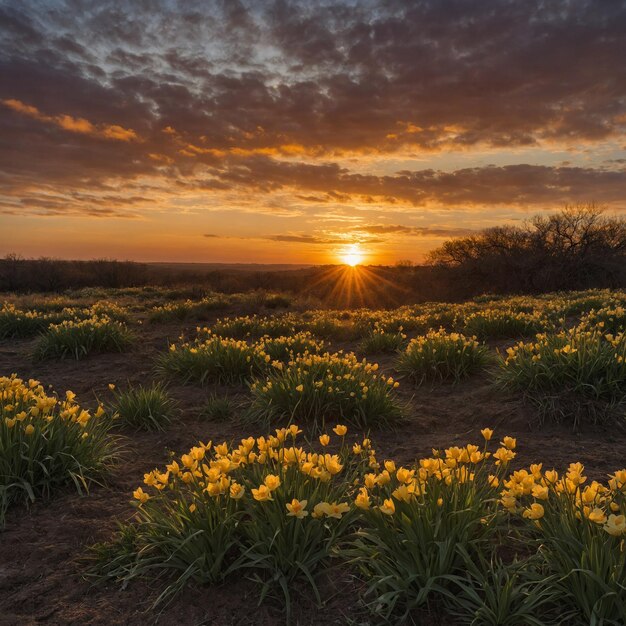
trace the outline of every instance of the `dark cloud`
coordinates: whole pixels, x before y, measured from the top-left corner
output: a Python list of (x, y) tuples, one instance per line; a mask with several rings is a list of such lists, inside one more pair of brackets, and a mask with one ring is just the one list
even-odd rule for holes
[[(388, 153), (409, 149), (422, 151), (486, 146), (506, 148), (540, 145), (585, 146), (623, 136), (626, 119), (626, 13), (626, 6), (622, 1), (544, 0), (460, 2), (456, 0), (373, 0), (367, 3), (329, 2), (175, 1), (159, 4), (77, 0), (9, 0), (0, 7), (0, 100), (18, 101), (39, 111), (39, 116), (4, 107), (0, 115), (0, 181), (5, 197), (0, 206), (13, 211), (16, 196), (92, 189), (153, 176), (168, 182), (170, 189), (193, 187), (216, 193), (239, 187), (267, 192), (289, 188), (305, 202), (345, 202), (465, 204), (488, 203), (526, 205), (581, 200), (622, 201), (626, 194), (626, 174), (616, 159), (612, 169), (520, 165), (458, 169), (450, 173), (428, 169), (387, 175), (356, 174), (332, 162), (338, 155)], [(111, 141), (105, 129), (124, 129), (136, 135), (138, 141)], [(77, 132), (68, 120), (82, 120), (82, 126), (100, 132)]]
[(416, 227), (400, 225), (376, 224), (378, 225), (367, 225), (354, 227), (355, 231), (373, 234), (397, 234), (405, 236), (442, 237), (456, 237), (469, 235), (475, 232), (473, 229), (448, 227)]

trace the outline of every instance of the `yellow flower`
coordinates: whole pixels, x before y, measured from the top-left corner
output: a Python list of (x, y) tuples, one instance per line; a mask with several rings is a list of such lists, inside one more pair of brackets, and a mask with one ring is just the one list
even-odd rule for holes
[(525, 518), (533, 520), (538, 520), (544, 516), (544, 508), (541, 504), (537, 503), (533, 503), (531, 506), (524, 511), (523, 516)]
[(281, 481), (279, 477), (275, 475), (270, 474), (265, 477), (264, 482), (265, 486), (271, 491), (273, 491), (279, 487), (281, 483)]
[(332, 504), (327, 504), (324, 510), (326, 515), (333, 518), (340, 519), (342, 515), (350, 510), (350, 506), (346, 503), (337, 503), (333, 502)]
[(115, 390), (116, 386), (115, 384), (111, 383), (109, 383), (108, 386), (109, 390), (111, 390), (111, 391)]
[(6, 423), (8, 429), (12, 429), (15, 425), (16, 421), (16, 418), (10, 418), (6, 417), (5, 419), (5, 423)]
[(505, 436), (500, 444), (509, 450), (514, 450), (516, 446), (516, 439), (512, 437), (508, 436)]
[(549, 490), (547, 486), (537, 485), (532, 487), (531, 493), (536, 499), (543, 500), (547, 500), (549, 496)]
[(516, 453), (506, 448), (500, 448), (492, 455), (496, 459), (496, 465), (505, 464), (512, 460), (516, 455)]
[(252, 489), (251, 491), (253, 496), (255, 500), (260, 501), (265, 501), (274, 500), (271, 496), (271, 491), (268, 487), (264, 485), (260, 485), (258, 489)]
[(379, 509), (383, 514), (388, 515), (393, 515), (395, 512), (395, 505), (392, 499), (385, 499), (383, 505), (379, 505)]
[(195, 504), (193, 503), (189, 506), (189, 510), (191, 513), (195, 512), (197, 508)]
[(326, 446), (329, 444), (330, 440), (330, 439), (329, 435), (325, 434), (321, 435), (320, 434), (319, 440), (322, 446)]
[(412, 481), (416, 470), (409, 470), (406, 468), (402, 467), (397, 470), (396, 475), (397, 480), (401, 483), (408, 483)]
[(145, 503), (150, 498), (149, 494), (145, 493), (141, 487), (138, 487), (133, 493), (134, 498), (140, 501), (141, 504)]
[(588, 518), (591, 521), (597, 524), (603, 524), (607, 521), (607, 517), (604, 511), (600, 508), (596, 507), (589, 513)]
[(239, 499), (243, 497), (245, 491), (245, 487), (244, 487), (238, 483), (234, 482), (230, 485), (229, 492), (231, 499)]
[(303, 384), (299, 384), (301, 385), (296, 386), (295, 390), (299, 392), (303, 392), (304, 388)]
[(309, 515), (309, 513), (304, 509), (307, 505), (307, 500), (300, 501), (294, 498), (291, 502), (286, 504), (286, 507), (289, 512), (286, 515), (291, 516), (301, 519)]
[(32, 424), (28, 424), (25, 429), (24, 431), (26, 435), (31, 435), (33, 434), (35, 429), (34, 428)]
[(611, 514), (608, 519), (603, 529), (608, 533), (613, 536), (618, 536), (622, 534), (626, 534), (626, 515), (619, 515)]
[(355, 505), (362, 509), (368, 509), (371, 504), (370, 498), (366, 488), (362, 487), (359, 492), (355, 500)]
[(494, 430), (487, 428), (485, 428), (480, 431), (485, 441), (490, 441), (493, 435)]
[(385, 460), (384, 462), (384, 466), (387, 471), (391, 473), (395, 472), (396, 470), (396, 466), (394, 461), (392, 460)]
[(333, 432), (339, 436), (345, 436), (345, 433), (346, 435), (348, 428), (344, 425), (338, 424), (334, 429), (333, 427)]

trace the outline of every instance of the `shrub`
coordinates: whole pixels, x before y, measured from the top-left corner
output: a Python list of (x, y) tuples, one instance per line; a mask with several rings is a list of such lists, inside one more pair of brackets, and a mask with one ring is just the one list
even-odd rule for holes
[(124, 391), (116, 393), (115, 400), (115, 410), (122, 424), (138, 430), (163, 430), (170, 422), (178, 404), (170, 396), (165, 386), (161, 383), (154, 383), (149, 387), (140, 386), (131, 387)]
[(124, 352), (133, 342), (134, 336), (124, 324), (113, 320), (106, 316), (99, 317), (95, 316), (81, 321), (75, 321), (71, 320), (51, 325), (38, 341), (35, 350), (35, 357), (40, 359), (72, 357), (78, 360), (92, 353), (111, 352)]
[(366, 475), (359, 496), (364, 515), (361, 529), (355, 534), (347, 554), (367, 585), (363, 600), (371, 612), (384, 620), (402, 624), (415, 609), (439, 603), (450, 593), (451, 577), (463, 574), (465, 561), (462, 550), (472, 556), (487, 551), (498, 526), (497, 486), (507, 463), (494, 466), (486, 452), (486, 447), (469, 445), (463, 448), (455, 447), (446, 450), (444, 455), (420, 460), (418, 468), (397, 467), (393, 461), (386, 461), (384, 470)]
[(116, 458), (115, 441), (109, 434), (110, 423), (101, 405), (94, 414), (80, 407), (74, 400), (75, 396), (71, 391), (67, 391), (64, 401), (46, 394), (37, 380), (22, 381), (14, 374), (9, 377), (0, 377), (0, 528), (3, 524), (7, 508), (14, 503), (34, 501), (39, 498), (47, 498), (62, 488), (73, 484), (80, 494), (86, 492), (90, 482), (100, 480), (110, 468)]
[(311, 425), (314, 430), (322, 428), (327, 420), (342, 420), (363, 428), (390, 423), (400, 418), (403, 412), (392, 390), (399, 385), (391, 379), (376, 373), (379, 365), (357, 360), (354, 354), (326, 354), (320, 355), (305, 354), (297, 357), (286, 365), (277, 362), (265, 380), (256, 380), (251, 386), (253, 399), (249, 415), (250, 419), (266, 423), (294, 420)]
[(295, 356), (307, 353), (316, 354), (321, 353), (324, 349), (324, 342), (315, 338), (310, 332), (300, 332), (294, 335), (277, 337), (264, 337), (259, 340), (257, 344), (259, 348), (273, 360), (286, 361), (291, 359)]
[(546, 329), (548, 323), (541, 313), (531, 313), (517, 312), (513, 310), (487, 309), (467, 315), (463, 324), (463, 332), (481, 339), (499, 339), (532, 336)]
[(213, 393), (208, 399), (200, 414), (200, 417), (211, 420), (218, 421), (230, 421), (236, 416), (236, 407), (232, 400), (226, 396), (219, 396)]
[(258, 338), (265, 335), (269, 337), (278, 337), (286, 335), (291, 335), (296, 332), (295, 323), (295, 316), (288, 314), (282, 316), (270, 317), (246, 316), (230, 318), (225, 318), (217, 321), (210, 329), (213, 334), (223, 337), (240, 339), (251, 338)]
[(546, 572), (555, 576), (562, 606), (575, 609), (582, 624), (626, 624), (626, 605), (623, 600), (626, 589), (626, 552), (623, 547), (626, 536), (626, 468), (612, 475), (607, 486), (595, 481), (587, 483), (582, 464), (572, 463), (563, 477), (553, 470), (545, 471), (538, 465), (514, 473), (504, 485), (501, 502), (511, 515), (525, 524), (520, 531), (528, 544), (536, 544)]
[(165, 375), (178, 377), (186, 383), (193, 382), (204, 384), (209, 382), (228, 383), (241, 382), (262, 371), (270, 358), (257, 346), (242, 341), (215, 336), (208, 339), (177, 345), (172, 343), (168, 352), (160, 356), (157, 362), (157, 369)]
[(188, 300), (181, 302), (177, 302), (155, 307), (150, 311), (149, 320), (152, 322), (159, 322), (180, 321), (188, 319), (207, 319), (213, 311), (223, 309), (227, 307), (231, 304), (232, 299), (223, 294), (213, 294), (203, 298), (199, 301)]
[(482, 370), (486, 367), (490, 360), (487, 348), (477, 342), (475, 337), (469, 338), (457, 333), (447, 333), (441, 328), (439, 331), (431, 331), (425, 335), (412, 339), (406, 350), (398, 358), (396, 367), (399, 372), (404, 374), (410, 379), (420, 384), (428, 380), (452, 380), (456, 381)]
[(13, 304), (4, 304), (0, 310), (0, 339), (13, 338), (21, 338), (34, 336), (41, 332), (47, 327), (49, 322), (45, 316), (35, 311), (25, 311), (18, 309)]
[(534, 555), (524, 559), (506, 563), (496, 555), (485, 556), (481, 553), (469, 555), (461, 546), (459, 549), (463, 557), (464, 574), (450, 576), (451, 587), (443, 599), (448, 614), (455, 618), (455, 624), (471, 626), (477, 625), (486, 626), (534, 626), (561, 625), (574, 615), (567, 606), (558, 607), (558, 602), (563, 599), (555, 576), (546, 576), (541, 567), (541, 560)]
[(581, 318), (581, 322), (580, 327), (590, 330), (596, 328), (599, 332), (614, 334), (626, 332), (626, 309), (621, 306), (609, 306), (597, 310), (593, 309)]
[(399, 328), (398, 332), (387, 332), (376, 326), (371, 333), (362, 340), (359, 345), (359, 351), (365, 354), (388, 353), (399, 351), (406, 342), (406, 336), (402, 331), (402, 327)]
[(626, 335), (604, 335), (596, 330), (589, 331), (578, 328), (556, 334), (538, 334), (535, 342), (525, 343), (521, 342), (507, 350), (506, 357), (500, 359), (497, 381), (504, 388), (523, 392), (540, 406), (542, 413), (558, 419), (571, 412), (575, 425), (582, 415), (600, 420), (611, 414), (611, 410), (623, 404), (626, 387)]
[(276, 431), (276, 436), (243, 439), (239, 446), (200, 444), (169, 464), (163, 471), (155, 470), (145, 475), (144, 485), (133, 492), (137, 509), (135, 520), (122, 528), (113, 544), (97, 546), (98, 563), (96, 570), (98, 576), (125, 582), (138, 577), (152, 578), (155, 568), (168, 573), (171, 580), (156, 602), (172, 596), (188, 582), (215, 583), (240, 570), (248, 571), (258, 583), (261, 600), (269, 593), (282, 592), (286, 611), (289, 615), (294, 584), (307, 584), (319, 600), (317, 585), (319, 574), (327, 568), (330, 557), (358, 513), (352, 503), (356, 482), (364, 474), (373, 457), (368, 450), (351, 451), (342, 440), (339, 454), (307, 452), (296, 446), (297, 426)]

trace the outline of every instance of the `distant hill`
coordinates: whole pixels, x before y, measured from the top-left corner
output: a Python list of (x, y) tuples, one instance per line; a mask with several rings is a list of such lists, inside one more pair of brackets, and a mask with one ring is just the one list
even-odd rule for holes
[(231, 270), (268, 272), (285, 271), (306, 269), (317, 266), (310, 264), (271, 264), (249, 263), (185, 263), (152, 262), (143, 264), (152, 267), (171, 270), (200, 272), (209, 271), (224, 270), (233, 271)]

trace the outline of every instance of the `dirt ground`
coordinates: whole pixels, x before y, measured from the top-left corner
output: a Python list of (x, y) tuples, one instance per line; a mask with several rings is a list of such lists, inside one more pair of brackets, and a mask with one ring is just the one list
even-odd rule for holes
[[(235, 423), (215, 422), (200, 417), (202, 407), (211, 393), (245, 396), (246, 388), (171, 385), (171, 394), (180, 402), (181, 414), (164, 433), (124, 433), (126, 450), (123, 462), (105, 487), (93, 486), (88, 498), (69, 492), (26, 509), (17, 507), (9, 511), (6, 529), (0, 533), (0, 625), (56, 624), (97, 625), (145, 624), (208, 625), (284, 624), (282, 613), (268, 604), (258, 607), (254, 587), (244, 579), (216, 588), (190, 588), (159, 613), (150, 608), (159, 591), (159, 584), (132, 583), (126, 590), (113, 585), (95, 586), (83, 577), (85, 555), (90, 544), (110, 538), (118, 522), (127, 520), (134, 512), (129, 503), (133, 489), (141, 483), (144, 472), (164, 465), (169, 449), (181, 453), (200, 440), (226, 441), (263, 433)], [(399, 392), (410, 407), (408, 421), (394, 430), (370, 432), (380, 458), (393, 458), (405, 463), (430, 453), (431, 448), (481, 441), (479, 431), (484, 426), (495, 428), (498, 436), (507, 434), (518, 438), (518, 465), (542, 461), (545, 467), (565, 468), (570, 461), (582, 461), (590, 477), (599, 479), (626, 465), (626, 433), (599, 427), (586, 427), (574, 433), (570, 425), (554, 425), (538, 427), (533, 409), (493, 388), (487, 374), (456, 385), (415, 386), (402, 382)], [(154, 379), (154, 358), (184, 331), (191, 336), (197, 324), (145, 324), (137, 329), (139, 340), (130, 353), (93, 355), (81, 361), (32, 361), (33, 340), (8, 340), (0, 342), (0, 374), (36, 378), (60, 393), (71, 388), (82, 404), (95, 407), (96, 397), (107, 403), (112, 399), (108, 384), (146, 383)], [(348, 573), (339, 572), (325, 593), (326, 605), (322, 610), (309, 605), (303, 598), (296, 599), (298, 624), (366, 624), (355, 613), (360, 589)], [(371, 356), (385, 370), (391, 371), (392, 358)]]

